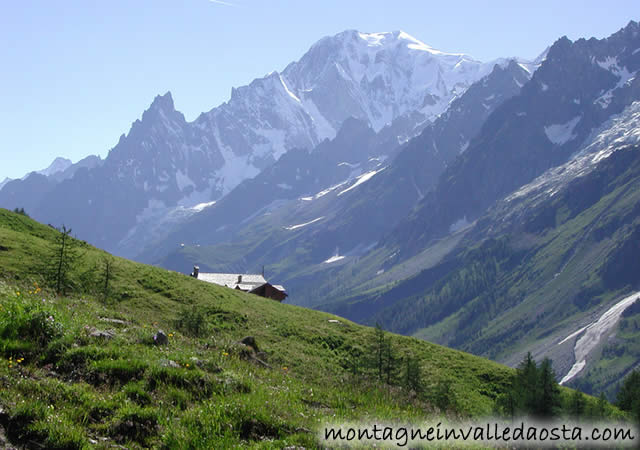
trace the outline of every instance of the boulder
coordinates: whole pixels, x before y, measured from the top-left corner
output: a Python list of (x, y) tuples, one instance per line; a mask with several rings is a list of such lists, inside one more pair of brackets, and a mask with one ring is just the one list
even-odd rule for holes
[(92, 328), (89, 333), (89, 337), (101, 339), (109, 340), (115, 337), (115, 332), (111, 330), (100, 330), (93, 328)]
[(179, 364), (172, 360), (163, 360), (159, 362), (162, 367), (178, 368), (182, 367)]

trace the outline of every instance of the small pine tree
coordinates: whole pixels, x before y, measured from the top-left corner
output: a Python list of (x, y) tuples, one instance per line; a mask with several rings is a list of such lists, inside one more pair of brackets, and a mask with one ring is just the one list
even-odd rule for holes
[(586, 406), (586, 400), (583, 393), (579, 390), (575, 390), (572, 394), (569, 400), (568, 411), (571, 416), (575, 418), (579, 418), (585, 416)]
[(13, 211), (13, 212), (24, 216), (29, 217), (29, 215), (25, 212), (24, 208), (18, 208), (16, 207)]
[(412, 391), (418, 394), (422, 393), (424, 389), (424, 385), (419, 361), (415, 357), (409, 356), (405, 358), (405, 363), (403, 381), (403, 387), (408, 391)]
[(455, 395), (452, 389), (451, 382), (447, 380), (438, 382), (435, 387), (435, 391), (433, 395), (433, 399), (436, 406), (442, 411), (446, 411), (449, 409), (455, 409), (456, 402)]
[(508, 391), (498, 396), (496, 403), (496, 407), (498, 414), (503, 414), (509, 418), (514, 419), (516, 414), (517, 408), (517, 400), (513, 389), (509, 389)]
[(396, 356), (395, 351), (390, 340), (385, 339), (383, 350), (383, 370), (384, 380), (386, 384), (390, 385), (395, 383), (398, 373), (398, 364), (399, 360)]
[(601, 392), (601, 393), (598, 398), (595, 411), (595, 417), (599, 419), (603, 419), (607, 417), (608, 415), (608, 402), (604, 392)]
[(372, 369), (379, 381), (389, 384), (394, 384), (398, 375), (398, 364), (399, 360), (396, 356), (395, 351), (391, 342), (387, 337), (380, 324), (376, 324), (371, 351), (372, 358), (367, 366)]
[(72, 287), (71, 272), (76, 268), (79, 261), (79, 254), (77, 250), (77, 243), (71, 236), (72, 230), (63, 225), (56, 237), (55, 245), (51, 250), (49, 257), (45, 258), (44, 267), (44, 274), (47, 281), (57, 294), (64, 294), (68, 289)]
[(114, 262), (113, 258), (108, 255), (103, 258), (103, 279), (101, 288), (102, 292), (103, 299), (106, 301), (110, 294), (110, 285), (114, 275)]
[(356, 349), (352, 349), (345, 357), (343, 361), (343, 367), (352, 375), (356, 377), (360, 375), (363, 370), (363, 357), (360, 351)]
[(375, 331), (374, 352), (373, 351), (374, 358), (373, 365), (376, 372), (379, 380), (383, 379), (384, 370), (385, 352), (385, 338), (384, 331), (379, 323), (376, 323)]

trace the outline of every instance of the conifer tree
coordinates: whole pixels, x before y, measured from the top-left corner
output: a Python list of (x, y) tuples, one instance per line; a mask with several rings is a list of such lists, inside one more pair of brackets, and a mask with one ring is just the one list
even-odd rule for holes
[(378, 379), (381, 380), (383, 379), (384, 369), (385, 347), (385, 340), (384, 331), (379, 323), (376, 323), (375, 331), (374, 356), (374, 367), (377, 373)]
[(552, 417), (557, 413), (560, 407), (560, 392), (552, 366), (552, 362), (549, 358), (545, 358), (542, 362), (538, 370), (538, 390), (539, 395), (536, 408), (535, 409), (536, 414), (541, 417)]
[(537, 409), (538, 389), (537, 377), (538, 373), (537, 365), (531, 354), (528, 352), (524, 359), (518, 368), (516, 376), (513, 383), (513, 396), (515, 400), (515, 410), (522, 413), (531, 414)]
[(585, 415), (586, 407), (586, 401), (583, 393), (579, 390), (575, 390), (572, 394), (569, 400), (568, 410), (570, 415), (575, 418), (579, 418)]
[(390, 385), (395, 383), (398, 373), (398, 359), (396, 356), (395, 351), (390, 340), (385, 338), (383, 349), (383, 370), (384, 380), (386, 384)]
[(418, 394), (422, 393), (424, 389), (424, 384), (422, 378), (422, 374), (419, 361), (414, 357), (408, 355), (405, 359), (405, 363), (403, 380), (403, 385), (406, 390), (415, 392)]
[(50, 253), (49, 257), (44, 259), (44, 274), (47, 281), (57, 294), (63, 294), (72, 286), (71, 274), (79, 260), (76, 241), (71, 237), (71, 229), (63, 225), (56, 237), (55, 244)]
[(526, 414), (541, 417), (551, 417), (559, 412), (561, 405), (560, 391), (552, 367), (552, 362), (547, 358), (538, 366), (530, 353), (528, 353), (518, 368), (510, 389), (499, 401), (499, 406), (505, 414), (513, 416), (517, 414)]
[(12, 211), (15, 213), (29, 217), (29, 215), (25, 212), (24, 208), (17, 208), (17, 207)]
[(372, 357), (369, 366), (374, 372), (379, 380), (388, 384), (395, 384), (398, 373), (398, 359), (396, 356), (395, 351), (391, 342), (387, 337), (380, 324), (376, 324), (371, 352)]
[(102, 283), (102, 294), (105, 301), (110, 293), (110, 285), (114, 275), (114, 263), (113, 258), (108, 255), (103, 258), (103, 267), (104, 267)]
[(623, 384), (618, 392), (616, 400), (616, 405), (621, 409), (630, 412), (635, 416), (636, 420), (640, 421), (640, 370), (634, 370), (625, 378)]
[(606, 418), (607, 416), (607, 406), (608, 402), (604, 393), (605, 392), (601, 392), (600, 396), (598, 398), (594, 413), (595, 418), (602, 419)]

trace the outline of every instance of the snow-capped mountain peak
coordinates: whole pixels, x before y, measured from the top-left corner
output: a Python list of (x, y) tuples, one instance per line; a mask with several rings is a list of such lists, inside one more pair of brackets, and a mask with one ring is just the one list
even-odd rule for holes
[[(491, 71), (493, 64), (484, 64), (462, 53), (448, 53), (435, 49), (403, 31), (369, 33), (350, 30), (325, 38), (317, 43), (298, 61), (289, 65), (281, 74), (288, 88), (303, 104), (313, 104), (314, 122), (321, 116), (320, 121), (329, 124), (331, 133), (326, 133), (321, 137), (331, 137), (347, 115), (369, 122), (376, 131), (400, 116), (413, 112), (419, 112), (424, 120), (432, 120), (445, 110), (449, 102), (454, 96), (459, 95), (474, 82)], [(344, 111), (334, 111), (338, 97)]]
[(60, 157), (57, 157), (48, 167), (44, 169), (36, 172), (39, 174), (47, 176), (50, 176), (59, 172), (62, 172), (68, 168), (72, 165), (72, 161), (68, 159)]
[(459, 56), (464, 56), (461, 54), (445, 53), (435, 49), (405, 32), (400, 30), (401, 31), (370, 33), (356, 32), (361, 39), (365, 40), (370, 47), (382, 47), (386, 45), (388, 41), (392, 41), (395, 43), (403, 43), (404, 40), (408, 49), (414, 50), (418, 50), (440, 55), (445, 54)]
[[(352, 118), (362, 121), (376, 132), (400, 118), (403, 136), (410, 138), (446, 110), (452, 100), (493, 69), (493, 63), (484, 64), (466, 55), (437, 50), (402, 31), (371, 33), (349, 30), (321, 39), (304, 55), (281, 71), (275, 71), (244, 86), (233, 89), (229, 100), (189, 122), (176, 109), (170, 92), (156, 96), (149, 107), (110, 152), (101, 169), (90, 173), (91, 183), (77, 189), (77, 199), (66, 203), (72, 211), (51, 210), (54, 219), (65, 214), (71, 217), (78, 205), (113, 204), (113, 186), (117, 186), (121, 199), (118, 205), (118, 227), (110, 226), (112, 211), (105, 208), (90, 221), (85, 221), (85, 228), (75, 227), (92, 241), (109, 248), (124, 237), (136, 226), (143, 230), (152, 210), (154, 217), (180, 207), (187, 210), (199, 204), (218, 200), (246, 179), (254, 177), (291, 149), (314, 149), (327, 138), (333, 139), (346, 120)], [(88, 192), (89, 185), (99, 191)]]

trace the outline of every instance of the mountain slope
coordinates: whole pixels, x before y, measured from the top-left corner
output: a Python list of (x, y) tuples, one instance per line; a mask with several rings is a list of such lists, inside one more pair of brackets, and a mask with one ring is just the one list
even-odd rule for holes
[[(398, 146), (396, 136), (385, 131), (377, 134), (365, 122), (354, 119), (347, 119), (334, 139), (326, 140), (311, 151), (304, 149), (293, 149), (285, 154), (274, 164), (264, 170), (254, 178), (246, 180), (217, 202), (173, 230), (165, 230), (167, 236), (158, 235), (151, 241), (148, 236), (133, 237), (138, 242), (127, 246), (127, 250), (141, 260), (153, 262), (171, 252), (181, 243), (204, 245), (208, 245), (228, 240), (238, 228), (259, 214), (265, 213), (277, 205), (290, 201), (348, 179), (350, 175), (371, 165), (370, 158), (387, 158), (387, 153)], [(148, 245), (148, 253), (134, 252), (145, 239)]]
[(398, 248), (404, 257), (409, 257), (435, 239), (447, 234), (456, 223), (470, 223), (478, 217), (494, 202), (530, 181), (549, 168), (564, 163), (591, 132), (614, 114), (619, 113), (639, 96), (640, 79), (633, 76), (640, 68), (640, 54), (633, 51), (640, 47), (639, 23), (631, 22), (628, 26), (606, 39), (579, 40), (573, 43), (566, 38), (559, 39), (550, 49), (545, 60), (519, 95), (502, 105), (487, 121), (473, 145), (446, 170), (435, 189), (427, 196), (416, 209), (387, 239), (385, 245)]
[[(82, 280), (67, 296), (57, 297), (47, 289), (38, 265), (50, 252), (59, 233), (24, 217), (0, 209), (0, 350), (5, 361), (0, 367), (0, 427), (15, 444), (39, 443), (49, 448), (80, 448), (87, 445), (163, 446), (227, 447), (237, 445), (318, 446), (313, 433), (327, 420), (424, 420), (436, 415), (432, 402), (446, 380), (451, 413), (476, 416), (493, 413), (496, 396), (503, 392), (513, 371), (490, 361), (407, 337), (386, 335), (400, 355), (412, 355), (419, 360), (428, 384), (425, 398), (403, 393), (400, 389), (373, 382), (366, 375), (350, 376), (347, 364), (355, 353), (367, 351), (375, 331), (327, 314), (280, 303), (206, 283), (176, 273), (112, 257), (81, 242), (84, 263), (70, 274), (74, 281)], [(98, 279), (104, 258), (110, 258), (112, 274), (108, 296), (103, 298), (101, 281), (97, 292), (84, 268), (94, 266)], [(31, 315), (44, 318), (26, 334), (12, 334)], [(238, 340), (253, 335), (262, 363), (256, 362), (255, 352)], [(167, 331), (168, 344), (155, 346), (153, 337), (159, 328)]]
[[(467, 149), (444, 171), (436, 186), (398, 227), (389, 233), (380, 246), (332, 275), (345, 284), (337, 289), (328, 281), (321, 288), (333, 293), (334, 303), (316, 306), (367, 324), (381, 322), (392, 330), (460, 348), (515, 365), (528, 350), (537, 357), (552, 356), (556, 372), (572, 383), (585, 383), (589, 390), (613, 395), (622, 376), (637, 364), (637, 337), (634, 332), (635, 315), (620, 320), (619, 314), (632, 304), (638, 285), (631, 273), (638, 268), (634, 260), (637, 210), (637, 116), (640, 85), (635, 75), (640, 67), (640, 26), (633, 22), (607, 39), (570, 42), (565, 37), (551, 47), (545, 60), (519, 94), (496, 109)], [(602, 330), (601, 341), (587, 337)], [(590, 338), (596, 345), (583, 345)]]
[[(168, 238), (162, 249), (174, 247), (173, 253), (162, 259), (147, 258), (174, 270), (185, 271), (193, 262), (214, 270), (258, 270), (263, 264), (279, 279), (286, 281), (291, 293), (299, 292), (310, 279), (308, 271), (313, 267), (330, 272), (332, 267), (325, 262), (337, 251), (345, 262), (363, 252), (394, 226), (434, 184), (446, 165), (464, 150), (490, 113), (505, 100), (517, 94), (530, 75), (514, 61), (495, 66), (493, 71), (452, 102), (448, 110), (418, 136), (408, 142), (388, 156), (389, 149), (394, 148), (394, 137), (384, 129), (376, 135), (358, 122), (347, 122), (335, 140), (322, 144), (311, 152), (292, 151), (282, 157), (274, 166), (242, 184), (214, 206), (209, 208)], [(312, 300), (305, 294), (304, 299), (293, 296), (293, 302), (304, 301), (306, 305)], [(308, 222), (313, 226), (299, 226)]]
[[(590, 392), (616, 393), (621, 377), (638, 364), (637, 334), (633, 327), (637, 318), (630, 308), (640, 287), (637, 278), (637, 231), (640, 214), (640, 129), (637, 125), (640, 102), (636, 102), (606, 124), (587, 142), (577, 157), (564, 165), (550, 170), (493, 207), (466, 231), (456, 250), (429, 269), (383, 292), (329, 307), (331, 311), (367, 323), (379, 322), (397, 332), (413, 335), (489, 357), (508, 364), (517, 364), (525, 352), (530, 351), (537, 357), (550, 356), (554, 358), (556, 372), (571, 381)], [(588, 327), (598, 330), (595, 322), (606, 314), (609, 318), (585, 351), (577, 344)], [(615, 316), (611, 308), (619, 303)], [(620, 321), (620, 314), (628, 315)]]
[(43, 198), (59, 183), (64, 180), (72, 178), (76, 172), (83, 168), (90, 169), (100, 166), (102, 162), (101, 158), (95, 155), (91, 155), (73, 164), (70, 160), (62, 158), (56, 158), (48, 168), (35, 172), (31, 172), (20, 179), (12, 180), (8, 178), (0, 184), (0, 204), (8, 209), (23, 208), (28, 212), (32, 214), (38, 210)]

